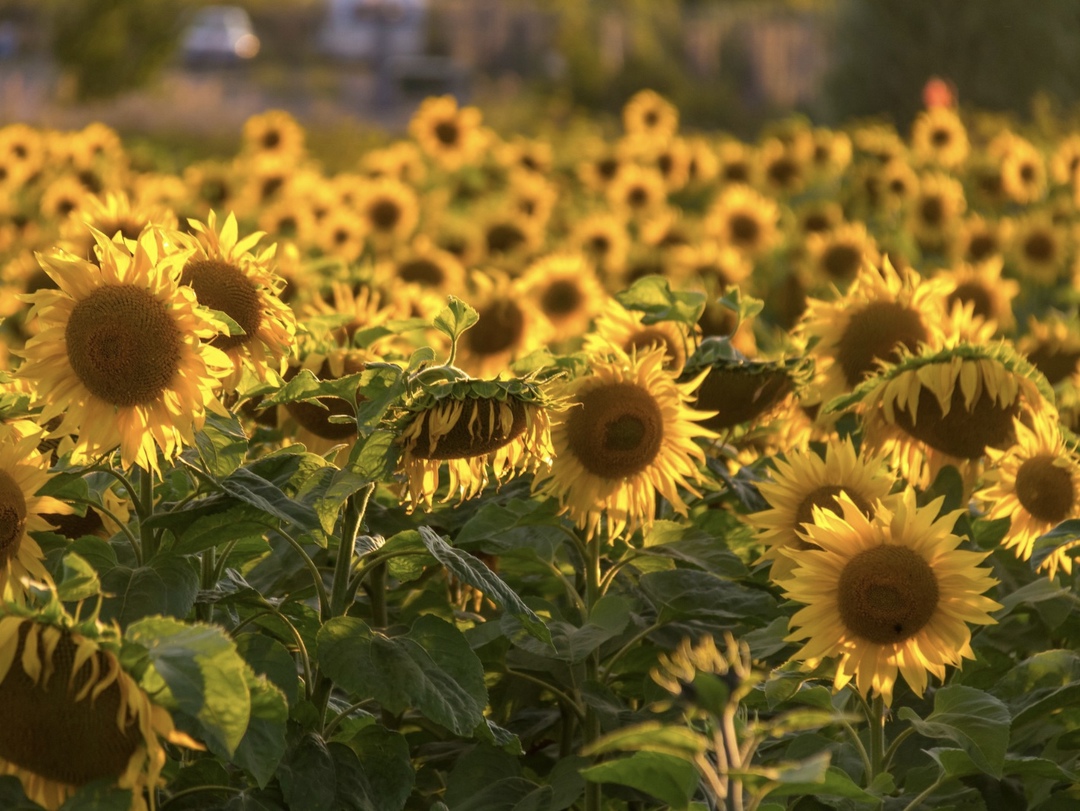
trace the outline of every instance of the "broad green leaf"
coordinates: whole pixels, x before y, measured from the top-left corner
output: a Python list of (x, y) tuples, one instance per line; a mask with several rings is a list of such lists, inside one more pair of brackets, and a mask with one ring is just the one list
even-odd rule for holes
[[(1003, 770), (1004, 775), (1015, 775), (1023, 777), (1034, 777), (1067, 782), (1075, 784), (1080, 780), (1080, 776), (1075, 772), (1067, 770), (1060, 765), (1048, 759), (1033, 757), (1024, 757), (1016, 755), (1006, 755)], [(924, 750), (937, 762), (947, 776), (956, 778), (974, 775), (982, 771), (963, 749), (944, 748)]]
[(492, 786), (502, 779), (522, 777), (522, 765), (520, 759), (502, 749), (487, 745), (479, 744), (456, 759), (446, 779), (446, 790), (442, 798), (451, 809), (471, 802), (480, 787)]
[(249, 539), (262, 539), (268, 530), (278, 526), (279, 520), (249, 504), (235, 503), (234, 505), (222, 511), (195, 517), (186, 527), (181, 529), (171, 551), (180, 554), (194, 554), (227, 542)]
[(264, 675), (281, 690), (289, 705), (295, 704), (298, 697), (298, 673), (295, 659), (283, 644), (264, 633), (245, 633), (235, 637), (235, 643), (240, 654), (256, 674)]
[(56, 579), (57, 595), (61, 601), (73, 602), (89, 598), (99, 593), (101, 589), (101, 585), (97, 572), (89, 562), (75, 552), (71, 551), (63, 556), (62, 560), (61, 571)]
[(220, 627), (203, 624), (185, 624), (167, 617), (150, 617), (130, 625), (125, 634), (126, 641), (140, 647), (151, 666), (142, 676), (142, 686), (165, 706), (183, 713), (197, 722), (205, 742), (216, 753), (231, 757), (245, 734), (251, 714), (251, 700), (245, 675), (246, 667), (233, 642)]
[(1005, 705), (998, 699), (980, 690), (962, 685), (941, 687), (934, 695), (934, 711), (924, 720), (919, 718), (911, 708), (903, 707), (897, 713), (898, 717), (911, 723), (919, 734), (936, 739), (947, 739), (959, 744), (980, 770), (1000, 779), (1003, 773), (1004, 762), (1009, 739), (1010, 715)]
[(363, 435), (370, 433), (380, 422), (390, 406), (405, 393), (405, 381), (401, 368), (393, 364), (384, 364), (372, 363), (361, 373), (357, 393), (356, 419), (359, 432)]
[(375, 430), (368, 437), (361, 436), (352, 447), (345, 469), (369, 481), (385, 481), (392, 475), (401, 452), (395, 433), (387, 430)]
[(250, 695), (251, 712), (246, 731), (233, 756), (233, 762), (250, 773), (260, 788), (264, 788), (274, 775), (280, 760), (286, 749), (286, 726), (288, 719), (288, 704), (281, 690), (263, 676), (256, 676), (250, 667), (245, 669), (245, 680)]
[(275, 484), (246, 468), (239, 468), (219, 483), (225, 491), (236, 498), (256, 508), (289, 524), (294, 525), (304, 530), (311, 530), (320, 527), (319, 517), (311, 507), (300, 503), (289, 497)]
[(791, 764), (786, 768), (779, 769), (776, 774), (769, 772), (769, 779), (777, 781), (781, 784), (768, 792), (767, 796), (771, 798), (805, 795), (816, 797), (824, 796), (844, 798), (879, 805), (880, 799), (859, 786), (841, 769), (828, 765), (829, 757), (827, 753), (797, 764)]
[(616, 751), (636, 751), (660, 753), (692, 762), (697, 755), (705, 751), (708, 745), (707, 739), (701, 734), (683, 726), (670, 726), (657, 721), (649, 721), (619, 729), (604, 736), (583, 749), (582, 754), (588, 756)]
[(456, 549), (427, 527), (420, 527), (419, 532), (429, 552), (458, 579), (478, 589), (518, 620), (528, 633), (545, 643), (551, 644), (551, 634), (538, 615), (528, 608), (514, 590), (479, 560), (469, 553)]
[(198, 593), (199, 577), (188, 558), (170, 553), (160, 553), (148, 565), (133, 569), (119, 565), (100, 577), (102, 592), (113, 597), (103, 602), (101, 616), (104, 620), (114, 620), (125, 626), (147, 616), (158, 614), (185, 618), (193, 606)]
[(688, 569), (676, 569), (671, 571), (650, 572), (641, 577), (640, 586), (645, 595), (656, 607), (662, 621), (694, 619), (719, 623), (720, 627), (728, 627), (745, 622), (755, 625), (762, 625), (775, 617), (778, 612), (774, 598), (768, 592), (749, 588), (706, 572)]
[(636, 280), (629, 289), (616, 293), (615, 297), (625, 308), (643, 312), (642, 323), (651, 324), (663, 321), (673, 321), (691, 326), (697, 323), (705, 309), (706, 299), (704, 294), (694, 291), (672, 291), (668, 279), (658, 275), (649, 275)]
[(682, 758), (650, 751), (640, 751), (627, 758), (609, 761), (583, 769), (582, 774), (589, 781), (629, 786), (654, 796), (675, 811), (686, 808), (697, 789), (699, 777), (696, 767)]
[(449, 811), (514, 811), (518, 804), (539, 788), (538, 784), (519, 776), (500, 779), (477, 787), (475, 791), (452, 804), (448, 804)]
[(570, 660), (576, 662), (584, 661), (589, 655), (607, 641), (619, 636), (630, 621), (630, 601), (621, 596), (611, 594), (606, 595), (596, 602), (585, 625), (575, 630), (570, 634), (566, 645)]
[(325, 533), (332, 534), (343, 504), (351, 496), (371, 483), (367, 478), (347, 469), (339, 469), (331, 464), (316, 471), (301, 484), (296, 494), (296, 498), (300, 503), (310, 506), (319, 517), (321, 527)]
[(249, 440), (238, 418), (231, 414), (226, 416), (209, 411), (202, 429), (195, 434), (196, 447), (205, 468), (217, 480), (234, 472), (243, 462), (247, 454)]
[(1033, 604), (1062, 597), (1069, 594), (1068, 590), (1045, 577), (1040, 577), (1035, 580), (1002, 597), (999, 601), (1003, 607), (996, 614), (995, 618), (1000, 621), (1010, 614), (1021, 604)]
[(448, 304), (431, 323), (433, 327), (448, 336), (451, 340), (455, 340), (468, 329), (477, 323), (479, 319), (477, 311), (471, 306), (455, 296), (451, 295), (448, 299)]
[(465, 637), (455, 626), (429, 613), (418, 618), (406, 636), (421, 647), (440, 669), (444, 671), (482, 708), (488, 704), (488, 698), (484, 667), (477, 655), (473, 651)]
[(40, 811), (40, 806), (27, 798), (18, 777), (5, 775), (0, 777), (0, 807), (9, 811)]
[(498, 553), (526, 547), (534, 550), (541, 559), (549, 561), (553, 559), (556, 549), (566, 541), (566, 534), (558, 528), (562, 521), (556, 514), (555, 501), (528, 499), (512, 499), (504, 504), (494, 502), (483, 505), (471, 519), (461, 527), (454, 541), (459, 548), (471, 548), (477, 544), (486, 552)]
[(296, 740), (282, 759), (276, 773), (285, 800), (290, 811), (333, 811), (336, 792), (336, 773), (334, 761), (324, 740), (318, 734), (308, 733)]
[[(365, 811), (400, 811), (411, 793), (417, 775), (410, 757), (409, 745), (404, 736), (378, 725), (373, 725), (365, 728), (349, 741), (349, 749), (355, 753), (362, 771), (361, 793), (359, 807)], [(345, 748), (342, 744), (330, 743), (330, 750), (340, 775), (342, 758), (338, 757), (339, 747)], [(352, 773), (349, 769), (346, 773), (351, 782)]]

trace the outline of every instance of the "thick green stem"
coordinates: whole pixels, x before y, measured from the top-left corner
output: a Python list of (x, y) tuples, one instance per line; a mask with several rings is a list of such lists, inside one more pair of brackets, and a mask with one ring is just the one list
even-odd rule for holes
[(869, 725), (870, 745), (869, 755), (871, 768), (871, 772), (868, 779), (868, 784), (882, 772), (884, 765), (885, 744), (884, 725), (885, 716), (884, 701), (881, 695), (876, 695), (868, 708), (867, 717)]
[(349, 583), (355, 551), (355, 540), (362, 525), (368, 502), (375, 486), (373, 482), (357, 494), (349, 497), (346, 503), (342, 521), (341, 534), (331, 589), (330, 600), (330, 612), (332, 617), (342, 616), (347, 613), (349, 592)]
[(301, 558), (312, 577), (314, 586), (317, 592), (320, 609), (320, 615), (324, 621), (329, 619), (329, 599), (322, 578), (322, 574), (301, 543), (285, 530), (278, 527), (275, 531), (284, 539), (285, 539)]
[[(585, 583), (586, 587), (585, 602), (587, 612), (586, 623), (601, 595), (601, 536), (595, 535), (585, 541)], [(601, 737), (600, 717), (595, 708), (585, 702), (585, 719), (583, 727), (583, 744), (587, 747)], [(585, 785), (585, 811), (600, 811), (602, 804), (602, 785), (591, 781)], [(586, 684), (598, 682), (600, 677), (600, 654), (598, 649), (591, 653), (585, 661), (585, 672)]]
[(146, 525), (146, 521), (153, 515), (154, 506), (154, 479), (152, 471), (139, 470), (139, 483), (138, 510), (140, 521), (140, 543), (143, 562), (149, 563), (155, 556), (157, 552), (157, 546), (155, 534), (152, 529)]
[(371, 568), (367, 590), (371, 602), (372, 626), (381, 629), (388, 625), (388, 614), (386, 602), (386, 583), (387, 567), (384, 561)]
[[(210, 591), (216, 584), (216, 547), (211, 547), (204, 550), (201, 555), (201, 571), (200, 586), (205, 591)], [(213, 604), (209, 602), (201, 602), (196, 605), (196, 615), (199, 620), (205, 622), (211, 622), (213, 615)]]

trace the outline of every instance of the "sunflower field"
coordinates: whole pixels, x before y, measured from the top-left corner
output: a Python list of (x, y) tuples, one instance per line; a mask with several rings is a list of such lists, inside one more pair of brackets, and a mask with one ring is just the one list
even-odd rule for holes
[(304, 126), (281, 109), (248, 118), (236, 155), (168, 169), (140, 159), (108, 125), (58, 132), (13, 123), (0, 129), (0, 352), (0, 807), (10, 810), (515, 811), (1068, 809), (1080, 805), (1080, 610), (1073, 554), (1080, 554), (1080, 133), (1022, 126), (931, 96), (909, 131), (874, 122), (829, 128), (784, 118), (752, 141), (680, 128), (677, 107), (647, 89), (626, 103), (619, 128), (577, 118), (543, 136), (498, 133), (450, 96), (425, 99), (402, 134), (372, 147), (347, 171), (327, 171), (309, 150)]

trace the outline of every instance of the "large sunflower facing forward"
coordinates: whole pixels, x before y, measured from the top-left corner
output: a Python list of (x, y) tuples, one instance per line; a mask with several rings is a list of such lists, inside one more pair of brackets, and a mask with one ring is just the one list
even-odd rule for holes
[(927, 487), (945, 465), (954, 465), (971, 485), (989, 448), (1005, 449), (1015, 441), (1014, 418), (1026, 413), (1036, 418), (1050, 411), (1054, 396), (1043, 375), (1007, 344), (981, 345), (962, 343), (939, 350), (926, 345), (918, 355), (901, 354), (901, 359), (867, 380), (847, 400), (859, 401), (869, 445), (888, 454), (897, 470), (914, 486)]
[(969, 624), (993, 624), (990, 613), (1001, 606), (983, 594), (996, 583), (988, 568), (978, 566), (987, 555), (958, 549), (961, 539), (950, 531), (960, 511), (937, 517), (943, 501), (942, 497), (919, 509), (914, 491), (909, 488), (900, 495), (893, 511), (880, 506), (872, 521), (846, 493), (838, 497), (843, 515), (821, 507), (815, 509), (814, 522), (805, 525), (805, 540), (821, 548), (790, 552), (797, 564), (790, 578), (781, 582), (787, 597), (806, 605), (791, 618), (791, 640), (808, 639), (793, 659), (810, 660), (839, 655), (834, 685), (837, 691), (854, 679), (857, 690), (865, 697), (873, 692), (891, 704), (898, 671), (917, 696), (925, 693), (928, 672), (943, 680), (946, 665), (960, 665), (963, 658), (974, 658)]
[(42, 616), (8, 605), (0, 611), (0, 773), (18, 778), (28, 798), (52, 811), (58, 808), (81, 787), (93, 781), (111, 781), (116, 787), (132, 791), (131, 811), (147, 809), (144, 792), (156, 788), (167, 757), (162, 740), (194, 748), (203, 748), (185, 734), (176, 731), (168, 711), (152, 702), (149, 696), (123, 668), (119, 655), (118, 631), (86, 621), (73, 628), (71, 620), (57, 608), (48, 607)]
[(770, 575), (773, 580), (783, 580), (789, 576), (796, 564), (785, 552), (810, 548), (799, 534), (804, 525), (815, 522), (815, 507), (839, 515), (843, 514), (836, 498), (844, 492), (865, 516), (872, 519), (880, 502), (891, 503), (889, 496), (895, 478), (879, 456), (857, 453), (849, 437), (843, 441), (827, 444), (824, 458), (808, 447), (787, 452), (783, 458), (777, 458), (769, 480), (760, 482), (758, 488), (770, 508), (747, 516), (748, 523), (757, 529), (758, 539), (766, 547), (760, 561), (772, 561)]
[(656, 516), (657, 493), (667, 500), (678, 513), (686, 514), (687, 506), (679, 494), (679, 486), (698, 496), (692, 485), (700, 480), (698, 465), (706, 457), (694, 438), (712, 438), (716, 435), (696, 423), (710, 414), (689, 409), (687, 403), (701, 378), (680, 385), (663, 367), (665, 356), (663, 348), (657, 347), (629, 356), (617, 351), (592, 361), (590, 371), (568, 382), (561, 394), (568, 406), (553, 422), (551, 433), (556, 456), (550, 471), (539, 475), (535, 487), (541, 494), (556, 497), (573, 520), (592, 537), (597, 533), (605, 516), (609, 538), (650, 525)]
[(19, 375), (35, 382), (44, 405), (41, 421), (63, 417), (55, 433), (77, 436), (74, 452), (78, 458), (94, 458), (120, 447), (123, 465), (158, 471), (158, 449), (169, 459), (194, 441), (194, 432), (202, 425), (206, 409), (217, 405), (213, 390), (231, 365), (222, 351), (201, 342), (218, 334), (218, 327), (197, 306), (194, 293), (177, 283), (190, 251), (167, 247), (160, 233), (151, 228), (130, 248), (96, 232), (100, 265), (66, 254), (38, 255), (45, 272), (59, 285), (59, 290), (41, 290), (28, 298), (33, 304), (29, 317), (37, 320), (40, 332), (27, 342)]
[(42, 514), (58, 517), (72, 512), (70, 506), (51, 497), (35, 495), (48, 481), (49, 456), (39, 453), (40, 429), (27, 433), (5, 426), (0, 431), (0, 600), (21, 600), (25, 595), (27, 578), (47, 582), (49, 578), (44, 567), (42, 550), (28, 533), (52, 529)]
[[(1014, 550), (1019, 559), (1031, 559), (1035, 539), (1065, 520), (1080, 517), (1080, 464), (1073, 450), (1066, 445), (1054, 419), (1037, 420), (1031, 429), (1017, 421), (1015, 427), (1017, 442), (1006, 451), (989, 451), (991, 467), (984, 475), (985, 487), (975, 495), (987, 505), (989, 519), (1011, 518), (1010, 528), (1002, 544)], [(1059, 547), (1042, 561), (1038, 569), (1053, 578), (1059, 567), (1071, 574), (1073, 562), (1067, 547)]]
[(213, 345), (225, 352), (233, 363), (233, 371), (224, 382), (226, 389), (235, 388), (246, 365), (260, 379), (265, 379), (272, 373), (281, 374), (293, 343), (295, 317), (291, 309), (281, 301), (278, 295), (285, 281), (272, 272), (269, 264), (276, 250), (275, 244), (254, 255), (252, 251), (264, 235), (259, 231), (239, 240), (236, 219), (231, 213), (218, 229), (214, 212), (210, 212), (206, 222), (189, 221), (197, 240), (196, 249), (184, 266), (180, 283), (190, 286), (201, 305), (224, 313), (235, 321), (243, 331), (240, 335), (221, 335), (213, 339)]

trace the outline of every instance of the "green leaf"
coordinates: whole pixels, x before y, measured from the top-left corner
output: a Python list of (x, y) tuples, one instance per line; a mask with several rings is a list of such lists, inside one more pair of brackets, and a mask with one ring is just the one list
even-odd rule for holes
[[(359, 775), (352, 766), (352, 760), (342, 757), (341, 749), (347, 748), (342, 744), (332, 742), (329, 746), (339, 777), (339, 801), (344, 801), (341, 782), (343, 773), (349, 787), (355, 787), (356, 792), (349, 792), (362, 811), (401, 811), (412, 791), (417, 776), (411, 760), (408, 742), (402, 735), (378, 725), (373, 725), (364, 728), (349, 741), (349, 749), (360, 768)], [(348, 763), (350, 768), (344, 770), (343, 763)]]
[(899, 718), (910, 721), (915, 730), (926, 737), (950, 740), (960, 745), (980, 770), (1000, 779), (1003, 773), (1004, 762), (1009, 739), (1010, 715), (1006, 706), (998, 699), (980, 690), (962, 685), (941, 687), (934, 695), (934, 711), (924, 720), (919, 718), (911, 708), (903, 707), (897, 713)]
[[(436, 642), (437, 648), (431, 655), (418, 643), (409, 637), (390, 638), (374, 634), (358, 619), (346, 617), (331, 619), (318, 632), (318, 654), (320, 669), (342, 688), (358, 696), (371, 696), (390, 711), (398, 714), (412, 708), (459, 735), (468, 736), (483, 722), (486, 703), (486, 689), (481, 699), (476, 668), (463, 654), (462, 644), (467, 649), (467, 642), (452, 640), (450, 630), (460, 635), (453, 627), (439, 620), (446, 629), (426, 621), (417, 632), (422, 638)], [(463, 675), (466, 681), (465, 687), (457, 682), (456, 675)]]
[(233, 642), (220, 627), (203, 624), (186, 624), (166, 617), (151, 617), (132, 624), (125, 633), (125, 640), (140, 647), (150, 666), (141, 678), (142, 687), (168, 708), (184, 713), (196, 722), (206, 743), (216, 753), (231, 757), (245, 734), (251, 714), (251, 699), (245, 675), (246, 667)]
[(647, 793), (662, 801), (672, 809), (686, 809), (698, 786), (699, 776), (695, 766), (678, 757), (654, 752), (638, 752), (627, 758), (609, 761), (583, 769), (581, 773), (589, 781), (625, 785)]
[(371, 483), (367, 478), (347, 469), (340, 469), (331, 464), (316, 471), (301, 484), (296, 494), (297, 501), (311, 507), (319, 517), (321, 527), (325, 533), (332, 534), (343, 504), (351, 496)]
[(248, 438), (238, 418), (234, 414), (225, 415), (209, 412), (202, 429), (195, 434), (196, 447), (205, 468), (214, 478), (219, 479), (229, 475), (243, 463), (248, 450)]
[(660, 621), (691, 620), (711, 621), (723, 628), (746, 622), (756, 625), (763, 625), (775, 617), (778, 612), (774, 599), (768, 592), (749, 588), (706, 572), (687, 569), (677, 569), (668, 571), (650, 572), (640, 578), (640, 588), (660, 613)]
[(100, 581), (96, 570), (88, 561), (73, 551), (69, 551), (62, 559), (61, 571), (56, 579), (57, 595), (61, 601), (71, 602), (87, 599), (101, 592)]
[(279, 525), (279, 520), (249, 504), (234, 502), (232, 506), (222, 511), (198, 516), (179, 531), (177, 538), (171, 549), (174, 553), (186, 555), (198, 553), (227, 542), (260, 539), (264, 538), (267, 531)]
[(787, 764), (787, 768), (780, 768), (776, 774), (769, 771), (769, 779), (782, 783), (766, 794), (771, 798), (805, 795), (814, 797), (823, 796), (844, 798), (879, 805), (880, 799), (859, 786), (842, 770), (833, 766), (828, 766), (829, 757), (827, 753), (794, 764)]
[(240, 654), (256, 674), (264, 675), (281, 690), (290, 706), (296, 703), (298, 696), (298, 673), (295, 659), (282, 643), (263, 633), (245, 633), (235, 637), (235, 643)]
[(487, 552), (502, 553), (523, 548), (530, 548), (543, 560), (552, 561), (557, 548), (566, 541), (566, 535), (560, 528), (562, 520), (557, 516), (554, 500), (512, 499), (505, 503), (486, 503), (460, 529), (454, 541), (459, 548), (472, 548), (475, 544)]
[(573, 630), (567, 641), (567, 651), (570, 661), (581, 662), (604, 643), (618, 636), (626, 627), (631, 618), (630, 601), (620, 595), (608, 594), (597, 601), (589, 615), (588, 621), (581, 628)]
[(543, 642), (551, 644), (551, 633), (537, 614), (528, 608), (516, 592), (485, 565), (472, 555), (452, 547), (428, 527), (420, 527), (419, 532), (429, 552), (456, 578), (479, 590), (519, 621), (529, 634)]
[(302, 735), (289, 750), (281, 761), (277, 774), (282, 793), (290, 811), (333, 811), (336, 791), (336, 773), (334, 761), (324, 740), (314, 732)]
[(588, 756), (615, 751), (644, 751), (664, 754), (673, 757), (679, 758), (692, 763), (695, 757), (707, 749), (709, 743), (704, 736), (687, 727), (666, 725), (658, 721), (647, 721), (639, 724), (618, 729), (604, 736), (583, 749), (582, 754)]
[(401, 369), (393, 364), (385, 364), (369, 363), (366, 369), (361, 373), (357, 390), (356, 417), (359, 432), (364, 436), (379, 424), (390, 406), (405, 393), (405, 379)]
[(999, 600), (1003, 608), (996, 612), (995, 618), (1000, 621), (1010, 614), (1021, 604), (1033, 604), (1062, 597), (1071, 592), (1045, 577), (1039, 578), (1009, 593)]
[(289, 712), (284, 693), (264, 676), (258, 676), (248, 667), (245, 671), (245, 680), (250, 695), (251, 712), (246, 731), (235, 752), (233, 762), (251, 774), (260, 788), (264, 788), (273, 776), (286, 749), (286, 729)]
[(81, 786), (78, 791), (60, 806), (60, 811), (129, 811), (132, 806), (132, 790), (117, 788), (115, 779), (106, 778)]
[(41, 807), (27, 798), (18, 777), (5, 775), (0, 777), (0, 807), (9, 811), (40, 811)]
[(345, 468), (368, 481), (386, 481), (392, 476), (401, 452), (395, 433), (385, 430), (375, 430), (368, 436), (360, 436), (352, 447)]
[[(1024, 757), (1016, 755), (1007, 755), (1004, 762), (1003, 774), (1039, 778), (1076, 783), (1080, 780), (1080, 775), (1064, 768), (1060, 765), (1048, 759), (1033, 757)], [(936, 761), (948, 777), (956, 778), (974, 775), (982, 771), (964, 749), (942, 748), (924, 750)]]
[(453, 341), (468, 329), (477, 323), (479, 319), (478, 313), (474, 308), (452, 294), (448, 299), (448, 304), (432, 322), (433, 327), (446, 335)]
[(672, 291), (668, 279), (658, 275), (649, 275), (636, 280), (629, 289), (615, 294), (615, 298), (627, 309), (643, 312), (642, 323), (651, 324), (663, 321), (673, 321), (691, 326), (696, 324), (704, 311), (706, 303), (706, 295), (695, 291)]
[(453, 625), (431, 614), (418, 617), (406, 637), (419, 645), (441, 670), (445, 671), (474, 701), (481, 708), (487, 707), (488, 699), (484, 667), (477, 655), (473, 651), (464, 635)]
[(170, 553), (159, 553), (148, 565), (133, 569), (119, 565), (101, 576), (101, 592), (114, 596), (103, 602), (101, 616), (105, 620), (115, 620), (124, 626), (151, 615), (158, 614), (184, 618), (190, 611), (198, 594), (199, 576), (188, 558)]
[(311, 530), (320, 527), (319, 515), (310, 507), (300, 503), (289, 497), (276, 485), (246, 468), (239, 468), (219, 483), (225, 491), (241, 501), (251, 505), (266, 513), (303, 530)]

